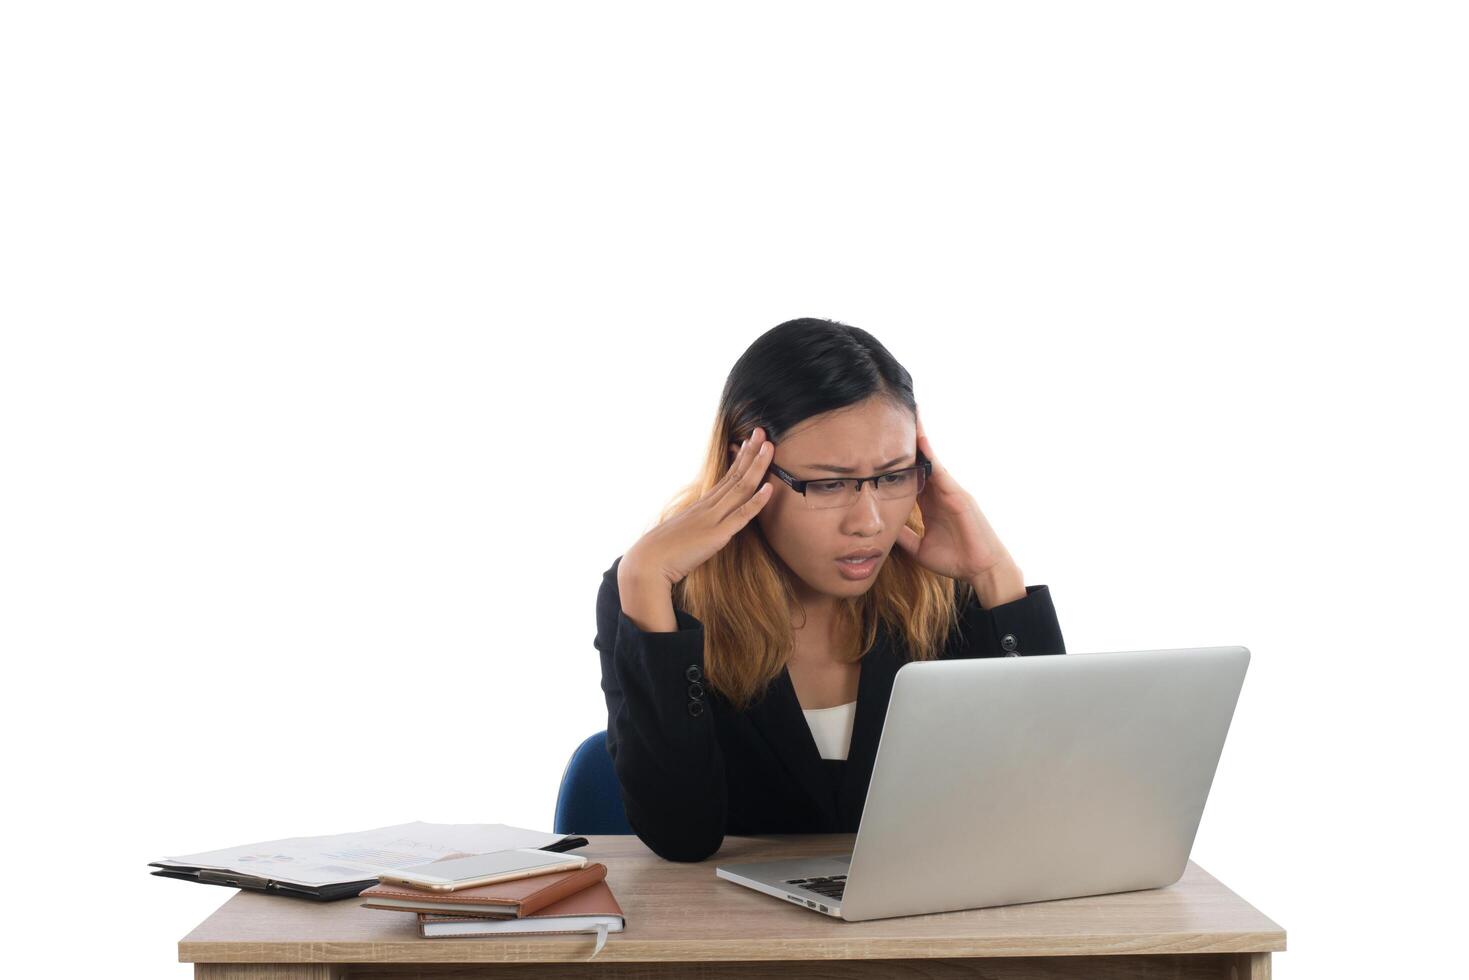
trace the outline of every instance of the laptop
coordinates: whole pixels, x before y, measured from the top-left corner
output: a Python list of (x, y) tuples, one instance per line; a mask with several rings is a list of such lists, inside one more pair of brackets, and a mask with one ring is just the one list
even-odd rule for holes
[(1185, 869), (1251, 655), (1242, 645), (1215, 647), (913, 662), (897, 670), (854, 848), (848, 855), (717, 865), (717, 876), (829, 916), (852, 921), (1025, 903), (1163, 887), (1178, 881)]

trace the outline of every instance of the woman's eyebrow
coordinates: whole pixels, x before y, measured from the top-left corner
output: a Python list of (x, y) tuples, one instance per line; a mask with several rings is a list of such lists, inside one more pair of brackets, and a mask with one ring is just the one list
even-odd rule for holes
[[(804, 468), (812, 469), (816, 469), (839, 473), (855, 473), (855, 468), (837, 466), (829, 464), (810, 464)], [(884, 470), (908, 459), (908, 455), (903, 455), (887, 462), (878, 467), (879, 471)]]

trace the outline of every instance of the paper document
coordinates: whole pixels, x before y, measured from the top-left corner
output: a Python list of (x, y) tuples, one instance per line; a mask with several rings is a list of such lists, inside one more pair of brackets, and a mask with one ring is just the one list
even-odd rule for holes
[(500, 824), (439, 824), (417, 822), (330, 836), (292, 838), (249, 844), (208, 852), (160, 859), (151, 865), (167, 868), (214, 869), (252, 877), (312, 886), (355, 882), (377, 877), (381, 873), (416, 866), (451, 856), (479, 854), (514, 848), (541, 848), (564, 839), (569, 835), (542, 832)]

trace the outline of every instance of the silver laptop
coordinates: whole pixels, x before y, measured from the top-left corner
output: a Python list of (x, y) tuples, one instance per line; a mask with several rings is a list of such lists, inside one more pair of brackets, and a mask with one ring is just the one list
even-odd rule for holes
[(1032, 902), (1161, 887), (1177, 882), (1185, 869), (1251, 655), (1239, 646), (912, 662), (897, 671), (858, 832), (850, 855), (717, 865), (717, 876), (827, 915), (853, 921)]

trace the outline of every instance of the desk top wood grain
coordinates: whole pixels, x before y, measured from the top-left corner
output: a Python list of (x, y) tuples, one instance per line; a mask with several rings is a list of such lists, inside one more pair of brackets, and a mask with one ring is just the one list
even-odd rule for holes
[[(625, 912), (625, 932), (610, 934), (596, 962), (843, 959), (1273, 952), (1285, 951), (1285, 931), (1191, 861), (1179, 882), (1165, 888), (1073, 899), (857, 922), (834, 919), (716, 877), (717, 864), (850, 852), (855, 834), (727, 837), (717, 855), (698, 863), (664, 862), (633, 836), (588, 835), (589, 845), (574, 852), (608, 865), (607, 881)], [(206, 963), (369, 963), (575, 962), (589, 958), (595, 939), (591, 934), (471, 939), (421, 939), (412, 913), (364, 909), (356, 898), (325, 903), (240, 891), (179, 943), (179, 961)]]

